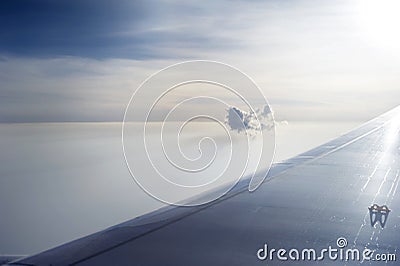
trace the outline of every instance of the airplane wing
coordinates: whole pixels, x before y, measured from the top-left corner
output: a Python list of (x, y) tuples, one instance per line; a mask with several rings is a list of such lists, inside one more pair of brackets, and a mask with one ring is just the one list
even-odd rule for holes
[[(249, 193), (246, 185), (241, 183), (232, 191), (217, 201), (197, 207), (167, 207), (140, 217), (38, 254), (15, 261), (9, 265), (253, 265), (289, 263), (304, 263), (309, 266), (314, 260), (321, 263), (346, 265), (375, 263), (379, 260), (395, 265), (394, 257), (400, 245), (400, 192), (399, 184), (400, 158), (400, 106), (354, 130), (325, 144), (272, 167), (266, 180), (255, 192)], [(359, 250), (360, 259), (355, 250)]]

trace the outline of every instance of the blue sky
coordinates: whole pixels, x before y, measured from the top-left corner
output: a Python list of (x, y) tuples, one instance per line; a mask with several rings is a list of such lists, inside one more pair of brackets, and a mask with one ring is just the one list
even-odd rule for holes
[(248, 1), (232, 0), (207, 2), (167, 0), (161, 1), (55, 1), (7, 0), (0, 3), (0, 122), (109, 121), (121, 121), (124, 110), (131, 94), (145, 78), (162, 68), (185, 60), (202, 59), (221, 61), (237, 67), (253, 78), (261, 88), (271, 104), (279, 120), (339, 121), (344, 120), (365, 121), (397, 105), (399, 96), (400, 72), (400, 41), (397, 35), (396, 27), (400, 22), (396, 13), (399, 4), (392, 0), (385, 0), (379, 4), (373, 1)]
[(0, 17), (2, 41), (0, 44), (1, 52), (12, 55), (38, 57), (67, 56), (75, 56), (99, 58), (115, 57), (146, 58), (146, 52), (142, 50), (147, 39), (139, 36), (124, 37), (112, 34), (124, 30), (124, 25), (129, 24), (130, 29), (136, 29), (140, 27), (140, 23), (144, 21), (148, 12), (143, 2), (129, 1), (116, 1), (110, 4), (105, 1), (48, 1), (13, 0), (9, 1), (2, 1), (2, 7), (0, 11)]
[(111, 2), (102, 0), (64, 1), (66, 0), (56, 1), (8, 0), (2, 2), (2, 7), (0, 11), (0, 27), (2, 39), (0, 46), (1, 52), (5, 54), (33, 57), (74, 56), (100, 59), (113, 58), (124, 58), (144, 60), (155, 58), (164, 58), (172, 56), (158, 51), (163, 47), (187, 47), (219, 50), (238, 45), (228, 40), (229, 38), (216, 35), (212, 36), (205, 32), (206, 26), (215, 14), (221, 15), (227, 9), (226, 2), (221, 5), (209, 3), (202, 6), (193, 1), (182, 1), (178, 2), (168, 1), (115, 1)]

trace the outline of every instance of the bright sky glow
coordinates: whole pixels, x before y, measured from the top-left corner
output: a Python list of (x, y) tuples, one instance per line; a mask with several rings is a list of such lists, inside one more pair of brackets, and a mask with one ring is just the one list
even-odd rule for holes
[(400, 2), (395, 0), (386, 0), (380, 1), (368, 0), (364, 0), (359, 2), (357, 6), (358, 10), (358, 17), (357, 15), (358, 22), (367, 36), (376, 46), (390, 50), (390, 52), (400, 56), (399, 46), (400, 48), (400, 36), (399, 32), (400, 20)]

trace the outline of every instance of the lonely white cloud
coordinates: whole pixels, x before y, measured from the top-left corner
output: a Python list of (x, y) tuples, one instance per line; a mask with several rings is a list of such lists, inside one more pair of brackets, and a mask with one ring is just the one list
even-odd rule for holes
[(227, 109), (227, 113), (225, 121), (225, 125), (226, 123), (232, 131), (237, 131), (238, 133), (245, 132), (246, 134), (253, 135), (264, 130), (271, 130), (275, 125), (273, 117), (273, 113), (269, 106), (265, 105), (262, 109), (259, 108), (255, 110), (244, 111), (237, 107), (233, 106)]

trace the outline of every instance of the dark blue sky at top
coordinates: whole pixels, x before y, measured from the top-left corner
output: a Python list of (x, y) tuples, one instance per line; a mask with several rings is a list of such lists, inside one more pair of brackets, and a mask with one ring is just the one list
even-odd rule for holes
[[(139, 59), (169, 57), (167, 53), (157, 52), (166, 47), (183, 48), (197, 46), (218, 48), (221, 42), (218, 38), (211, 38), (194, 30), (190, 32), (180, 30), (179, 25), (185, 25), (187, 19), (193, 18), (194, 23), (197, 17), (203, 11), (195, 6), (181, 3), (171, 3), (148, 1), (115, 1), (93, 0), (76, 1), (54, 0), (2, 0), (0, 4), (0, 54), (34, 57), (75, 56), (98, 58), (124, 58)], [(186, 18), (180, 18), (184, 14)]]
[(15, 55), (44, 57), (58, 55), (65, 55), (91, 57), (145, 57), (147, 52), (143, 48), (151, 36), (144, 37), (139, 35), (126, 37), (113, 35), (114, 32), (125, 30), (129, 22), (129, 30), (136, 30), (145, 19), (148, 12), (145, 5), (141, 2), (135, 1), (128, 2), (114, 1), (97, 1), (93, 0), (75, 1), (55, 1), (11, 0), (1, 1), (0, 16), (0, 52)]

